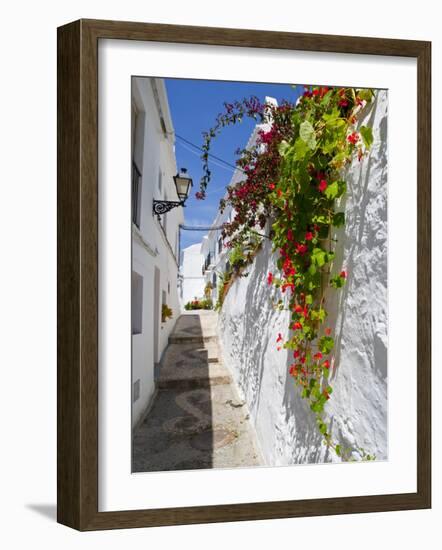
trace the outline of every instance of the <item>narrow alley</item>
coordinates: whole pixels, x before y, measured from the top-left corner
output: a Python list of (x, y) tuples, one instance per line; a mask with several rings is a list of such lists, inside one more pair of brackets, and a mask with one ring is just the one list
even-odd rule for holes
[(157, 391), (150, 408), (135, 428), (133, 439), (133, 472), (219, 468), (248, 467), (261, 464), (253, 428), (249, 420), (247, 405), (239, 398), (231, 375), (220, 359), (216, 329), (217, 315), (214, 311), (189, 311), (180, 316), (164, 353), (156, 383)]

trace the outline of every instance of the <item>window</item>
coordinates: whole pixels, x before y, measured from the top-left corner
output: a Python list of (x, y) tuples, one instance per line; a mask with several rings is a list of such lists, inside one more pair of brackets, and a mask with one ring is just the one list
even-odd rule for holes
[(140, 229), (141, 193), (141, 184), (142, 176), (137, 166), (134, 161), (132, 164), (132, 222)]
[(132, 323), (132, 334), (142, 334), (142, 323), (143, 301), (143, 278), (140, 274), (135, 271), (132, 271), (131, 303)]
[(158, 177), (158, 188), (159, 198), (163, 197), (162, 196), (162, 174), (161, 170), (159, 170)]
[(220, 236), (218, 240), (218, 254), (221, 254), (222, 250), (223, 242), (222, 236)]
[(132, 402), (135, 403), (140, 397), (140, 389), (141, 383), (140, 379), (137, 379), (133, 384), (133, 389)]
[(142, 147), (144, 138), (143, 133), (143, 126), (144, 118), (133, 99), (131, 107), (131, 134), (132, 156), (132, 183), (131, 187), (132, 197), (132, 222), (140, 229), (141, 196), (142, 184), (142, 172), (141, 168), (142, 158)]

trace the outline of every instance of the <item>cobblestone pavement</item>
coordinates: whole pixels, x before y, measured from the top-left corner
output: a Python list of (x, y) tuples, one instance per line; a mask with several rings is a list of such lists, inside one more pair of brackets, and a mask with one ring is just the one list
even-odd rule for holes
[(261, 462), (246, 404), (239, 399), (232, 377), (226, 367), (220, 362), (216, 332), (216, 313), (209, 311), (192, 311), (180, 316), (165, 352), (157, 382), (158, 391), (145, 418), (136, 428), (133, 435), (133, 472), (218, 468), (248, 467), (260, 465)]

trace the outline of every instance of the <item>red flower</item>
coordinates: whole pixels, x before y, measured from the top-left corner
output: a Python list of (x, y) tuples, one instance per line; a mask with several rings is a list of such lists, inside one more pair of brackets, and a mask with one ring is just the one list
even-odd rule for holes
[(342, 107), (347, 107), (348, 105), (348, 101), (345, 99), (341, 99), (338, 103), (339, 106)]
[(317, 352), (314, 356), (314, 359), (317, 360), (322, 359), (323, 356), (321, 352)]
[(348, 142), (354, 145), (359, 141), (359, 134), (356, 132), (354, 132), (347, 136), (347, 140), (350, 141)]
[(327, 360), (325, 360), (322, 365), (322, 367), (327, 368), (325, 369), (329, 369), (330, 365), (329, 361)]
[(306, 253), (308, 249), (308, 247), (304, 244), (298, 244), (300, 243), (296, 244), (296, 249), (297, 253), (302, 255)]
[(328, 335), (332, 334), (331, 333), (331, 329), (330, 328), (326, 328), (325, 330), (325, 334)]
[(347, 276), (347, 272), (344, 270), (340, 272), (340, 277), (345, 279)]
[(283, 193), (281, 189), (278, 189), (277, 192), (278, 197), (281, 197)]
[(313, 233), (309, 231), (310, 232), (306, 232), (305, 236), (305, 240), (308, 241), (312, 240), (313, 238)]
[(282, 292), (285, 292), (287, 288), (290, 288), (293, 292), (295, 284), (293, 283), (284, 283), (281, 287)]
[(267, 282), (269, 285), (272, 284), (273, 280), (273, 274), (270, 272), (269, 271), (267, 278)]
[(274, 183), (270, 183), (268, 187), (269, 187), (269, 189), (273, 191), (275, 189), (275, 185)]
[(302, 324), (299, 322), (297, 322), (293, 324), (292, 329), (294, 330), (298, 330), (302, 329)]
[(318, 188), (320, 192), (324, 192), (328, 185), (326, 180), (324, 179), (322, 179), (319, 184), (318, 187)]
[(294, 309), (296, 313), (302, 313), (303, 311), (303, 310), (302, 306), (298, 305), (296, 305)]
[(195, 195), (196, 199), (201, 200), (203, 200), (205, 197), (205, 193), (200, 191), (196, 192)]
[(290, 364), (289, 373), (290, 375), (295, 377), (298, 376), (298, 365), (292, 364), (291, 366)]
[(282, 337), (281, 333), (278, 333), (278, 336), (276, 341), (277, 343), (281, 341), (282, 341), (283, 338)]
[(303, 355), (300, 359), (300, 361), (303, 365), (305, 363), (306, 359), (305, 355), (304, 357)]
[(293, 241), (293, 233), (291, 229), (288, 229), (287, 234), (287, 238), (289, 241)]
[(300, 354), (299, 350), (295, 350), (293, 354), (294, 358), (298, 358), (300, 355)]

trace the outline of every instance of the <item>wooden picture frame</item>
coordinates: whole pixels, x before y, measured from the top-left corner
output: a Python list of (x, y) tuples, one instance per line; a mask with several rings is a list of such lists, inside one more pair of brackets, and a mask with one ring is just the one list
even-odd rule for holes
[[(80, 530), (90, 530), (217, 522), (430, 508), (431, 502), (431, 381), (430, 365), (431, 325), (430, 205), (431, 135), (431, 46), (430, 42), (371, 38), (153, 24), (115, 21), (80, 20), (58, 28), (58, 374), (58, 522)], [(417, 383), (417, 493), (411, 493), (222, 505), (107, 512), (98, 512), (98, 184), (97, 158), (98, 154), (98, 43), (100, 39), (130, 40), (277, 49), (409, 57), (417, 59), (418, 83), (417, 204), (418, 226), (417, 264), (418, 268), (417, 341), (418, 372)]]

